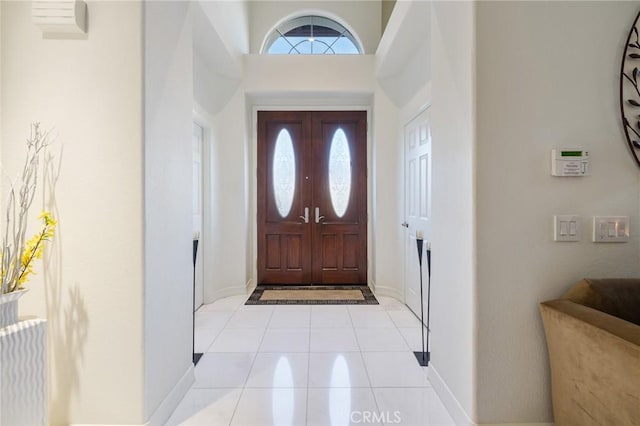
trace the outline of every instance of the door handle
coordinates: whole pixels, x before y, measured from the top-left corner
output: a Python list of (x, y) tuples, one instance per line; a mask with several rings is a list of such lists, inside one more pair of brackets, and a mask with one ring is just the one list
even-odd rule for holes
[(409, 228), (409, 224), (407, 222), (403, 222), (401, 225), (402, 227)]
[(304, 216), (299, 216), (299, 218), (303, 220), (305, 224), (308, 223), (309, 223), (309, 208), (307, 207), (305, 207), (304, 212)]
[(315, 224), (320, 223), (320, 219), (321, 220), (325, 219), (325, 216), (320, 216), (320, 211), (319, 207), (316, 207), (315, 210)]

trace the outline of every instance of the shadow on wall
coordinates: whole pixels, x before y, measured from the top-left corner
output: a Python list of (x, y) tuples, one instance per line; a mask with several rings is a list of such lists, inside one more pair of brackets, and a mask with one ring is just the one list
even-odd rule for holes
[[(83, 355), (88, 333), (88, 316), (84, 300), (79, 285), (65, 286), (62, 273), (63, 255), (61, 248), (64, 237), (64, 224), (59, 220), (57, 232), (50, 250), (45, 253), (44, 284), (48, 325), (49, 394), (49, 419), (55, 419), (56, 423), (69, 424), (71, 395), (78, 391), (80, 365), (83, 361)], [(55, 191), (64, 152), (61, 147), (58, 164), (54, 164), (52, 155), (46, 153), (44, 169), (44, 204), (55, 218), (60, 218)], [(66, 287), (67, 295), (63, 298), (63, 292)]]

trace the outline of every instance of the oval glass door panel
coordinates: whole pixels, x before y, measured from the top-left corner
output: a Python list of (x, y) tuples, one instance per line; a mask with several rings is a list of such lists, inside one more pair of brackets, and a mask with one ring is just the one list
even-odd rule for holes
[(273, 157), (273, 191), (276, 205), (279, 215), (284, 218), (288, 216), (291, 210), (295, 192), (295, 185), (296, 167), (295, 154), (291, 137), (289, 133), (286, 129), (282, 129), (279, 133), (276, 140)]
[(339, 128), (334, 134), (330, 147), (328, 164), (329, 162), (329, 186), (332, 205), (335, 212), (338, 217), (342, 217), (346, 213), (348, 206), (350, 197), (352, 176), (350, 148), (346, 135), (343, 130)]

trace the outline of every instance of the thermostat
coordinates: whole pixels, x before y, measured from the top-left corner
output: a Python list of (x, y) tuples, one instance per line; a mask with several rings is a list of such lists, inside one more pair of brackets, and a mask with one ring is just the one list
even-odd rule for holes
[(552, 176), (584, 176), (589, 174), (589, 152), (582, 150), (560, 149), (552, 149)]

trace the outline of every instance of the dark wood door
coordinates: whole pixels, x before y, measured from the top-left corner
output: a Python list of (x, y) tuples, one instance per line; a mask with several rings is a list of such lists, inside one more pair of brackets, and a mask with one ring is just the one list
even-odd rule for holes
[(367, 284), (367, 187), (366, 164), (366, 111), (323, 112), (259, 111), (258, 119), (258, 284)]
[(309, 223), (311, 198), (311, 118), (309, 114), (298, 112), (273, 112), (259, 111), (258, 116), (258, 168), (257, 172), (258, 216), (258, 283), (282, 284), (311, 282), (311, 230)]
[(312, 239), (312, 280), (321, 283), (366, 283), (367, 255), (367, 187), (366, 164), (366, 112), (360, 111), (348, 112), (325, 112), (313, 114), (312, 122), (313, 158), (314, 159), (313, 196), (314, 217)]

